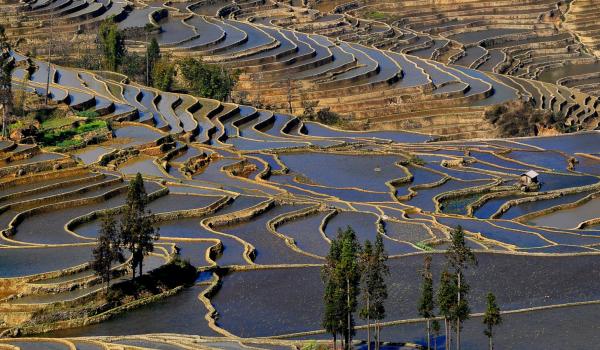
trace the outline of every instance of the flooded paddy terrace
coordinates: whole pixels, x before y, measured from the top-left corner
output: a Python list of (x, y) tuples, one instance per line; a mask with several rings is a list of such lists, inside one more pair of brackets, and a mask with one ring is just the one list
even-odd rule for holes
[[(228, 114), (205, 117), (215, 129), (204, 140), (181, 135), (195, 130), (187, 111), (172, 107), (173, 93), (168, 103), (152, 107), (154, 98), (133, 97), (153, 118), (113, 123), (112, 140), (61, 156), (44, 149), (2, 144), (6, 160), (0, 166), (0, 262), (0, 286), (22, 283), (30, 292), (14, 300), (0, 299), (0, 311), (19, 304), (28, 309), (48, 303), (71, 301), (100, 291), (97, 282), (72, 290), (59, 288), (39, 295), (31, 285), (65, 285), (91, 277), (88, 263), (102, 213), (123, 205), (127, 181), (138, 172), (144, 175), (152, 200), (148, 206), (159, 218), (160, 237), (156, 254), (149, 260), (150, 270), (165, 264), (176, 249), (202, 273), (196, 284), (158, 302), (127, 311), (102, 323), (51, 332), (54, 337), (175, 333), (208, 336), (272, 337), (309, 338), (314, 334), (296, 334), (320, 330), (322, 284), (318, 270), (338, 229), (353, 226), (361, 241), (382, 235), (391, 260), (389, 322), (415, 319), (419, 268), (424, 254), (433, 254), (436, 277), (441, 265), (441, 252), (447, 244), (450, 230), (461, 224), (481, 263), (468, 272), (473, 290), (473, 312), (482, 312), (485, 292), (493, 289), (503, 310), (514, 312), (507, 321), (533, 333), (554, 324), (555, 317), (541, 318), (563, 306), (575, 322), (584, 321), (599, 300), (597, 255), (600, 244), (598, 200), (600, 159), (591, 143), (597, 140), (598, 132), (532, 139), (460, 141), (442, 142), (427, 134), (386, 131), (346, 131), (280, 114), (264, 111), (242, 106)], [(403, 337), (402, 341), (418, 341), (421, 336), (412, 322), (384, 327), (384, 338)], [(458, 67), (452, 71), (478, 89), (467, 94), (483, 93), (493, 85), (487, 78)], [(522, 172), (537, 170), (541, 185), (538, 190), (523, 191), (518, 183)], [(366, 66), (337, 78), (346, 81), (374, 70)], [(493, 104), (511, 96), (509, 90), (497, 89), (498, 94), (486, 101)], [(77, 82), (65, 71), (60, 75), (66, 90)], [(570, 303), (592, 303), (579, 314), (572, 311)], [(541, 322), (524, 324), (518, 317), (530, 313)], [(245, 25), (223, 22), (222, 27), (238, 26), (238, 31), (253, 31)], [(268, 42), (256, 39), (243, 44), (254, 48)], [(515, 346), (515, 340), (507, 337), (498, 340), (507, 347)], [(474, 336), (470, 348), (477, 347), (481, 339)], [(437, 64), (419, 64), (433, 71)], [(165, 42), (181, 39), (164, 35)], [(30, 153), (28, 157), (16, 158), (21, 152)], [(85, 92), (93, 95), (93, 83)]]

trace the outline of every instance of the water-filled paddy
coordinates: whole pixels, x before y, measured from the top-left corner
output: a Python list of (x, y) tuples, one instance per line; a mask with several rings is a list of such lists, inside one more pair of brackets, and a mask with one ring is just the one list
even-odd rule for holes
[[(221, 315), (218, 324), (237, 335), (246, 336), (257, 336), (273, 334), (283, 334), (320, 329), (320, 322), (322, 285), (318, 268), (293, 268), (242, 272), (226, 275), (222, 289), (211, 300)], [(483, 311), (484, 297), (490, 289), (496, 294), (500, 307), (504, 310), (596, 299), (598, 293), (591, 288), (599, 282), (591, 276), (600, 268), (593, 257), (567, 257), (563, 258), (514, 256), (497, 254), (478, 254), (479, 263), (477, 267), (469, 269), (466, 275), (472, 289), (470, 300), (473, 312)], [(418, 297), (419, 271), (423, 262), (423, 255), (417, 255), (404, 258), (390, 260), (390, 297), (387, 302), (388, 320), (416, 317), (416, 301)], [(436, 279), (443, 261), (442, 255), (434, 254), (434, 268)], [(508, 283), (512, 288), (503, 288)]]
[[(378, 233), (378, 228), (377, 223), (378, 217), (370, 213), (360, 212), (342, 211), (328, 221), (325, 231), (326, 236), (330, 239), (336, 239), (339, 230), (345, 230), (349, 226), (355, 231), (358, 241), (363, 243), (367, 240), (374, 242)], [(403, 242), (396, 241), (384, 236), (383, 243), (390, 255), (397, 255), (417, 251), (415, 247)]]
[(0, 257), (2, 261), (0, 265), (0, 278), (6, 278), (30, 275), (53, 271), (71, 267), (88, 262), (91, 252), (92, 247), (88, 246), (77, 246), (75, 247), (59, 247), (37, 248), (6, 248), (0, 249)]
[[(280, 154), (281, 161), (293, 171), (303, 174), (311, 180), (318, 184), (341, 188), (361, 188), (366, 190), (379, 191), (385, 192), (389, 190), (384, 182), (407, 176), (396, 163), (402, 159), (396, 156), (368, 156), (346, 155), (319, 153), (294, 153), (292, 154)], [(327, 168), (323, 169), (322, 164), (327, 164)]]
[[(345, 111), (344, 103), (352, 103), (363, 125), (349, 125), (359, 131), (346, 131), (271, 111), (201, 99), (197, 105), (195, 98), (117, 82), (103, 83), (105, 73), (84, 73), (56, 66), (50, 91), (52, 99), (99, 108), (116, 107), (110, 116), (136, 110), (129, 123), (115, 124), (113, 140), (71, 153), (93, 170), (99, 157), (111, 151), (136, 146), (141, 154), (130, 159), (116, 159), (108, 167), (117, 175), (131, 176), (139, 172), (150, 178), (163, 180), (171, 193), (148, 204), (155, 214), (204, 208), (226, 195), (235, 199), (212, 214), (197, 213), (160, 222), (160, 251), (178, 246), (181, 258), (205, 269), (215, 261), (226, 275), (214, 299), (216, 323), (237, 336), (267, 336), (320, 329), (322, 286), (319, 269), (338, 228), (352, 226), (361, 242), (383, 233), (391, 267), (388, 321), (415, 317), (419, 275), (424, 250), (438, 252), (448, 247), (447, 229), (462, 224), (468, 233), (468, 245), (479, 252), (504, 250), (520, 253), (516, 255), (480, 254), (480, 265), (466, 273), (472, 285), (472, 311), (483, 311), (483, 294), (493, 290), (504, 310), (598, 299), (598, 265), (594, 256), (567, 256), (563, 254), (596, 253), (600, 231), (545, 229), (540, 225), (573, 228), (581, 221), (597, 217), (594, 202), (532, 219), (534, 226), (502, 220), (480, 220), (465, 217), (468, 207), (484, 194), (468, 191), (484, 184), (511, 195), (489, 200), (474, 213), (477, 218), (490, 218), (505, 202), (522, 197), (513, 186), (524, 171), (534, 169), (540, 173), (541, 193), (597, 184), (599, 178), (570, 172), (568, 158), (582, 152), (598, 155), (596, 133), (531, 139), (434, 142), (432, 136), (407, 132), (367, 130), (392, 127), (449, 133), (456, 125), (437, 125), (436, 119), (449, 112), (462, 122), (461, 110), (471, 119), (486, 106), (518, 98), (515, 88), (542, 101), (537, 83), (509, 78), (499, 79), (469, 68), (487, 53), (481, 46), (465, 46), (466, 55), (450, 68), (438, 62), (420, 60), (418, 56), (447, 60), (456, 48), (437, 36), (405, 32), (394, 48), (416, 54), (412, 57), (311, 34), (254, 26), (250, 21), (171, 15), (159, 20), (163, 30), (156, 36), (161, 43), (220, 56), (230, 66), (248, 66), (247, 84), (257, 77), (266, 81), (256, 93), (276, 98), (279, 110), (285, 109), (282, 76), (311, 79), (315, 86), (328, 87), (324, 95), (312, 90), (310, 99), (321, 99)], [(123, 205), (125, 187), (94, 203), (69, 203), (17, 221), (15, 236), (0, 238), (0, 277), (14, 277), (75, 266), (88, 261), (100, 220), (94, 220), (75, 227), (64, 227), (69, 221), (93, 211)], [(60, 336), (168, 333), (215, 335), (204, 318), (206, 309), (197, 297), (204, 287), (195, 286), (160, 302), (134, 310), (99, 325), (53, 333)], [(58, 189), (56, 179), (43, 179), (45, 170), (30, 166), (36, 161), (51, 167), (62, 155), (46, 152), (34, 154), (30, 146), (3, 144), (9, 165), (29, 167), (15, 177), (16, 168), (6, 170), (10, 179), (0, 192), (2, 205), (53, 194), (44, 204), (55, 204), (63, 200), (104, 194), (127, 183), (98, 187), (98, 180), (64, 177), (73, 183)], [(586, 192), (519, 205), (501, 217), (505, 219), (579, 200), (596, 190), (586, 188)], [(572, 115), (594, 114), (595, 102), (580, 95), (571, 98), (567, 86), (558, 90), (546, 84), (543, 94), (556, 94), (556, 111), (560, 102), (575, 99), (583, 107), (573, 107)], [(449, 37), (467, 43), (518, 33), (525, 29), (474, 29)], [(21, 302), (40, 303), (74, 299), (100, 289), (99, 285), (54, 295), (25, 297)], [(250, 217), (210, 226), (212, 218), (230, 213), (229, 219), (248, 213), (248, 209), (272, 198), (281, 204)], [(397, 341), (418, 340), (423, 333), (410, 326), (384, 328), (384, 338)], [(154, 7), (163, 7), (162, 1), (153, 1), (146, 10), (134, 9), (121, 27), (142, 28)], [(362, 22), (338, 14), (321, 16), (321, 21), (341, 24), (323, 31), (366, 28)], [(471, 27), (470, 20), (446, 20), (422, 26), (436, 32)], [(600, 174), (598, 162), (590, 157), (575, 164), (575, 173)], [(41, 61), (32, 75), (36, 91), (43, 95), (46, 66)], [(316, 212), (290, 220), (275, 228), (268, 225), (275, 220), (311, 206)], [(475, 324), (467, 323), (465, 347), (481, 347), (482, 335), (474, 336)], [(91, 277), (89, 269), (69, 276), (50, 278), (49, 283), (63, 283)], [(490, 70), (506, 58), (497, 48), (480, 68)], [(192, 5), (192, 11), (214, 14), (225, 2)], [(387, 27), (377, 23), (364, 32), (383, 34), (381, 45), (389, 45)], [(18, 211), (15, 206), (0, 214), (0, 225), (5, 228)], [(170, 132), (176, 145), (173, 153), (156, 144)], [(22, 246), (20, 242), (50, 245), (45, 248), (5, 249), (4, 245)], [(247, 3), (236, 13), (246, 15), (266, 4)], [(443, 200), (437, 208), (435, 197), (464, 191), (467, 195)], [(278, 25), (274, 17), (256, 18), (258, 24)], [(443, 258), (436, 253), (434, 273), (437, 279)], [(235, 349), (234, 343), (214, 341), (215, 347)], [(161, 265), (165, 260), (150, 258), (146, 269)], [(441, 162), (462, 160), (466, 163), (444, 167)], [(258, 173), (266, 174), (267, 164), (275, 173), (260, 180)], [(412, 125), (415, 116), (431, 127)], [(211, 153), (208, 163), (198, 157), (203, 152)], [(149, 340), (128, 344), (152, 347)], [(290, 109), (298, 109), (295, 90)], [(50, 247), (66, 243), (90, 246)], [(426, 114), (419, 104), (437, 110)], [(171, 4), (183, 12), (188, 4)], [(545, 58), (532, 57), (531, 63), (545, 62)], [(447, 98), (456, 111), (440, 102)], [(270, 67), (264, 77), (258, 66)], [(403, 120), (383, 120), (398, 114)], [(38, 170), (41, 179), (28, 180)], [(208, 282), (206, 270), (198, 281)], [(406, 168), (397, 163), (411, 158)], [(356, 93), (355, 100), (340, 91)], [(25, 70), (18, 70), (16, 77), (25, 77)], [(525, 73), (525, 65), (512, 73)], [(79, 191), (64, 198), (65, 191)], [(358, 96), (363, 88), (370, 96)]]
[(562, 210), (537, 217), (530, 220), (530, 223), (540, 226), (544, 226), (562, 228), (566, 229), (571, 228), (576, 228), (578, 224), (584, 221), (595, 218), (600, 217), (600, 199), (595, 199), (576, 207)]
[(216, 230), (241, 238), (254, 246), (256, 250), (256, 255), (254, 262), (258, 264), (293, 264), (320, 263), (320, 260), (296, 252), (286, 245), (283, 239), (276, 236), (267, 230), (267, 223), (279, 215), (302, 209), (307, 206), (298, 205), (294, 206), (286, 205), (281, 205), (273, 208), (247, 222), (242, 222), (237, 224), (217, 227)]
[(44, 336), (61, 337), (69, 337), (99, 335), (123, 335), (157, 333), (169, 333), (194, 334), (211, 336), (218, 335), (209, 328), (204, 316), (206, 309), (197, 296), (206, 288), (200, 285), (184, 289), (184, 290), (173, 296), (119, 315), (103, 323), (77, 328), (62, 330), (48, 333)]
[(329, 250), (329, 244), (320, 232), (320, 228), (324, 218), (331, 213), (329, 212), (319, 212), (319, 213), (288, 222), (278, 227), (277, 231), (289, 237), (294, 239), (296, 245), (303, 251), (323, 257), (326, 256)]

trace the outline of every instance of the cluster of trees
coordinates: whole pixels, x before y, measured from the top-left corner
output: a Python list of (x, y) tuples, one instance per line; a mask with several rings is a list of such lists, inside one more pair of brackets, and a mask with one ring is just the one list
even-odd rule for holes
[[(324, 312), (322, 325), (327, 332), (332, 335), (334, 349), (337, 349), (337, 340), (339, 335), (343, 349), (350, 350), (355, 330), (354, 314), (358, 311), (358, 315), (367, 322), (367, 343), (370, 350), (372, 322), (374, 322), (375, 338), (375, 348), (378, 350), (380, 342), (380, 321), (386, 317), (385, 302), (388, 296), (385, 278), (390, 272), (386, 264), (388, 257), (385, 251), (382, 236), (378, 234), (373, 245), (367, 240), (362, 247), (358, 242), (354, 230), (349, 226), (346, 230), (339, 229), (336, 239), (332, 240), (329, 252), (322, 270), (322, 277), (324, 284)], [(443, 320), (445, 338), (445, 349), (451, 349), (454, 341), (458, 350), (461, 346), (461, 333), (464, 321), (469, 318), (470, 309), (467, 297), (470, 289), (463, 272), (469, 267), (478, 264), (475, 255), (467, 245), (462, 227), (459, 226), (451, 232), (451, 241), (445, 255), (446, 262), (441, 273), (438, 289), (434, 290), (434, 281), (431, 267), (433, 258), (429, 255), (425, 256), (424, 267), (422, 274), (421, 295), (418, 302), (418, 312), (426, 321), (427, 349), (438, 348), (437, 342), (442, 326), (438, 320)], [(487, 306), (483, 321), (485, 326), (484, 333), (489, 339), (489, 348), (493, 349), (493, 329), (503, 321), (494, 295), (490, 292), (487, 296)]]
[[(451, 232), (451, 242), (446, 253), (446, 263), (441, 273), (438, 291), (434, 292), (433, 277), (431, 270), (431, 256), (426, 256), (422, 273), (421, 296), (418, 303), (418, 311), (421, 316), (426, 319), (427, 349), (431, 349), (431, 334), (434, 333), (434, 348), (437, 348), (437, 336), (440, 330), (440, 326), (435, 314), (436, 305), (444, 322), (445, 340), (445, 349), (451, 349), (454, 334), (456, 342), (456, 350), (461, 348), (461, 333), (463, 322), (469, 318), (470, 309), (467, 297), (470, 288), (464, 277), (464, 270), (477, 263), (476, 257), (466, 244), (462, 227), (459, 226)], [(501, 323), (500, 311), (493, 294), (489, 293), (487, 297), (487, 307), (483, 322), (486, 326), (484, 333), (489, 339), (490, 350), (493, 349), (493, 328)]]
[[(139, 82), (143, 82), (147, 85), (154, 85), (156, 79), (158, 86), (154, 86), (160, 88), (165, 87), (170, 88), (172, 81), (165, 81), (165, 76), (172, 78), (174, 75), (174, 69), (165, 73), (165, 66), (169, 68), (168, 61), (168, 57), (162, 57), (158, 43), (154, 37), (148, 42), (145, 54), (141, 54), (134, 52), (128, 52), (125, 42), (125, 36), (124, 32), (120, 30), (112, 17), (105, 20), (99, 27), (96, 48), (101, 58), (100, 67), (93, 67), (94, 62), (85, 55), (82, 56), (81, 65), (92, 65), (92, 67), (82, 67), (90, 69), (97, 69), (101, 68), (106, 70), (120, 72)], [(147, 32), (153, 28), (146, 28)]]
[(229, 99), (232, 90), (237, 82), (239, 75), (239, 71), (235, 71), (231, 72), (225, 69), (221, 66), (207, 64), (196, 58), (186, 58), (178, 63), (184, 81), (187, 89), (193, 94), (198, 96), (210, 98), (222, 101)]
[(238, 80), (239, 72), (228, 70), (221, 66), (204, 63), (201, 59), (191, 58), (186, 58), (176, 62), (168, 55), (161, 53), (159, 45), (155, 38), (150, 39), (146, 49), (145, 56), (134, 52), (128, 52), (125, 45), (123, 32), (119, 30), (113, 19), (107, 19), (101, 24), (98, 34), (97, 47), (103, 58), (102, 63), (102, 69), (121, 72), (136, 81), (141, 82), (161, 90), (170, 91), (174, 88), (177, 74), (181, 71), (181, 79), (184, 88), (197, 96), (215, 99), (222, 101), (229, 99), (231, 92)]
[(113, 263), (118, 261), (122, 262), (124, 258), (123, 250), (128, 250), (131, 255), (131, 265), (134, 280), (138, 270), (141, 277), (143, 271), (143, 260), (154, 248), (154, 242), (159, 238), (158, 230), (155, 226), (155, 219), (152, 213), (147, 209), (148, 199), (142, 176), (139, 172), (134, 179), (129, 182), (126, 202), (119, 225), (111, 214), (104, 217), (96, 246), (93, 250), (93, 257), (91, 266), (108, 288), (112, 274), (111, 268)]
[(337, 238), (332, 240), (329, 253), (326, 258), (326, 262), (322, 269), (322, 278), (325, 285), (324, 299), (325, 309), (322, 324), (326, 331), (333, 336), (334, 348), (337, 349), (337, 335), (341, 336), (342, 346), (345, 350), (351, 348), (352, 338), (355, 334), (355, 324), (353, 316), (360, 304), (359, 316), (367, 321), (368, 341), (368, 348), (371, 349), (371, 321), (375, 321), (375, 342), (377, 350), (379, 346), (379, 323), (385, 316), (385, 308), (384, 303), (388, 296), (385, 276), (390, 273), (386, 264), (387, 256), (381, 235), (377, 235), (374, 245), (367, 240), (363, 247), (358, 243), (355, 232), (350, 226), (345, 230), (339, 229)]
[(485, 118), (492, 124), (497, 127), (501, 136), (506, 137), (512, 137), (533, 136), (538, 135), (541, 127), (547, 129), (551, 128), (564, 133), (577, 131), (576, 125), (566, 125), (566, 116), (561, 113), (557, 113), (547, 110), (536, 109), (532, 103), (519, 100), (515, 100), (503, 104), (494, 106), (485, 111)]

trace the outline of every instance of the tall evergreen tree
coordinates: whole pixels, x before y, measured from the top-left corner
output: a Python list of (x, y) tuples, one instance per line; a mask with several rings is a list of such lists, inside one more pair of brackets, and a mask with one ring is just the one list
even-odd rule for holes
[(373, 305), (373, 319), (375, 320), (376, 336), (376, 349), (379, 350), (380, 344), (380, 334), (381, 330), (380, 323), (385, 317), (385, 302), (388, 297), (387, 285), (385, 279), (385, 277), (389, 275), (389, 269), (386, 263), (388, 259), (388, 256), (385, 250), (382, 234), (377, 234), (374, 247), (375, 265), (373, 271), (372, 293)]
[(486, 327), (483, 333), (489, 338), (489, 350), (493, 350), (493, 328), (498, 325), (502, 324), (502, 319), (499, 308), (496, 302), (496, 299), (494, 294), (490, 292), (487, 295), (487, 305), (486, 310), (484, 316), (483, 322)]
[(98, 274), (102, 281), (106, 283), (106, 288), (107, 292), (110, 284), (112, 263), (123, 259), (119, 242), (119, 237), (116, 222), (111, 215), (103, 217), (96, 247), (92, 250), (93, 258), (91, 265), (94, 271)]
[(450, 324), (454, 319), (454, 311), (456, 304), (456, 292), (457, 290), (455, 282), (455, 276), (446, 269), (444, 269), (441, 274), (440, 279), (440, 284), (437, 295), (437, 299), (440, 315), (444, 317), (445, 344), (445, 349), (450, 349), (451, 339)]
[(424, 268), (422, 272), (422, 280), (421, 295), (419, 300), (418, 311), (421, 316), (426, 319), (427, 350), (431, 349), (431, 318), (435, 317), (434, 311), (435, 305), (435, 301), (433, 283), (433, 276), (431, 272), (431, 263), (432, 259), (430, 255), (426, 255), (424, 259)]
[(466, 245), (464, 231), (459, 224), (451, 233), (451, 243), (447, 250), (446, 255), (449, 264), (454, 271), (457, 285), (456, 294), (457, 299), (454, 312), (455, 316), (455, 322), (454, 326), (456, 333), (456, 339), (457, 349), (459, 350), (461, 345), (460, 336), (462, 324), (469, 316), (469, 309), (468, 302), (466, 298), (469, 289), (463, 277), (463, 270), (470, 265), (476, 265), (477, 261), (475, 256), (470, 248)]
[(326, 258), (326, 262), (322, 268), (321, 273), (322, 279), (325, 285), (324, 292), (324, 303), (325, 311), (323, 316), (322, 325), (326, 331), (332, 335), (333, 339), (333, 348), (337, 350), (337, 335), (342, 333), (340, 318), (346, 317), (342, 313), (343, 298), (341, 281), (338, 275), (338, 265), (340, 261), (341, 249), (341, 243), (340, 239), (332, 239), (329, 252)]
[(146, 57), (146, 72), (147, 80), (146, 84), (151, 85), (153, 84), (152, 80), (152, 76), (151, 72), (153, 72), (154, 66), (160, 57), (160, 48), (156, 38), (152, 38), (147, 48)]
[(146, 209), (148, 198), (144, 185), (143, 177), (138, 172), (136, 176), (129, 184), (125, 207), (123, 211), (120, 233), (121, 242), (132, 253), (132, 260), (133, 278), (135, 278), (136, 268), (139, 268), (139, 275), (141, 276), (143, 272), (143, 261), (146, 255), (153, 251), (154, 247), (154, 241), (159, 238), (158, 231), (155, 227), (155, 220), (150, 211)]
[(372, 245), (370, 241), (366, 240), (360, 257), (361, 271), (362, 306), (360, 310), (360, 317), (367, 320), (367, 349), (371, 350), (371, 321), (374, 316), (373, 300), (372, 296), (373, 292), (373, 278), (374, 262), (375, 258)]
[(118, 28), (112, 16), (102, 22), (99, 28), (98, 33), (99, 46), (103, 54), (104, 64), (104, 68), (115, 72), (121, 64), (126, 52), (125, 39), (123, 33)]
[(360, 246), (357, 240), (355, 232), (349, 225), (345, 230), (339, 229), (338, 236), (342, 237), (340, 260), (338, 267), (338, 276), (343, 280), (344, 286), (344, 294), (346, 301), (344, 308), (344, 313), (346, 316), (343, 329), (346, 350), (350, 349), (352, 342), (352, 338), (355, 333), (353, 313), (356, 311), (359, 292), (360, 272), (358, 261)]

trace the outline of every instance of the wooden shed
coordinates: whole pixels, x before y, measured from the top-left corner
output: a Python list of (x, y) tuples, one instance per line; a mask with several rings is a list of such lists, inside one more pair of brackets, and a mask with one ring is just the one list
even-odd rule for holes
[(522, 174), (521, 173), (520, 180), (521, 184), (527, 186), (534, 184), (537, 184), (539, 181), (538, 176), (539, 178), (539, 174), (535, 171), (531, 170), (527, 172)]

